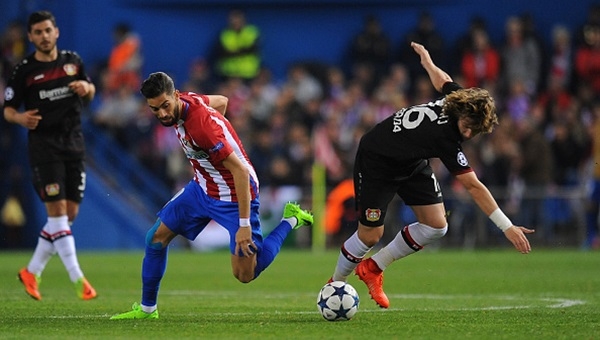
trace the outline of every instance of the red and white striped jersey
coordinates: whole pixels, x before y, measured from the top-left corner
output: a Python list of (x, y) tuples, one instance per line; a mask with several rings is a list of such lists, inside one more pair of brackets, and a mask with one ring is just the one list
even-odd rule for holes
[(252, 200), (258, 197), (259, 183), (255, 170), (250, 161), (237, 134), (228, 120), (220, 113), (208, 105), (209, 101), (207, 96), (189, 92), (182, 92), (180, 98), (184, 103), (180, 119), (174, 126), (178, 138), (184, 151), (194, 170), (194, 179), (208, 196), (222, 201), (237, 202), (237, 198), (232, 174), (223, 164), (223, 160), (233, 152), (249, 170)]

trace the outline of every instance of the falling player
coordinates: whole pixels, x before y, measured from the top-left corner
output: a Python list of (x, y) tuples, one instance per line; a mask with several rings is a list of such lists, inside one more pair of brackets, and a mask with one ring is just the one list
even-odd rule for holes
[[(434, 64), (427, 50), (422, 45), (412, 42), (411, 46), (418, 55), (435, 89), (443, 93), (444, 97), (436, 101), (401, 109), (374, 127), (361, 138), (354, 165), (354, 185), (359, 223), (358, 230), (344, 242), (331, 281), (346, 281), (353, 270), (368, 287), (370, 295), (381, 308), (389, 308), (389, 300), (383, 290), (383, 272), (392, 262), (414, 253), (445, 235), (447, 228), (446, 214), (440, 187), (429, 163), (428, 158), (438, 158), (465, 188), (480, 208), (504, 233), (517, 250), (524, 254), (529, 253), (531, 248), (525, 235), (535, 231), (514, 225), (498, 206), (488, 189), (479, 181), (462, 150), (461, 143), (481, 134), (490, 133), (497, 122), (494, 102), (487, 90), (476, 88), (464, 89), (454, 82), (449, 75)], [(403, 228), (391, 242), (370, 258), (363, 260), (364, 256), (378, 243), (383, 234), (387, 207), (395, 194), (399, 195), (415, 214), (418, 221)]]
[(155, 116), (165, 126), (173, 126), (182, 147), (194, 170), (195, 177), (159, 211), (157, 220), (146, 236), (146, 248), (142, 268), (142, 304), (134, 304), (131, 311), (116, 315), (110, 319), (158, 319), (157, 300), (160, 283), (166, 268), (168, 243), (179, 234), (191, 240), (195, 239), (212, 219), (228, 230), (230, 237), (231, 263), (234, 277), (244, 284), (258, 277), (272, 262), (279, 252), (283, 242), (290, 231), (313, 223), (313, 215), (293, 203), (286, 203), (281, 223), (263, 239), (259, 217), (259, 182), (254, 169), (237, 135), (225, 115), (228, 99), (220, 95), (203, 95), (175, 90), (173, 80), (163, 72), (152, 73), (143, 83), (141, 90)]

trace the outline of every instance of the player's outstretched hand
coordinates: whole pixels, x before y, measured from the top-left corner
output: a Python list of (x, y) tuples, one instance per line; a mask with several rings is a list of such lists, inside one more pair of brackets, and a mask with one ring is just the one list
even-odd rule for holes
[(523, 254), (527, 254), (531, 251), (531, 247), (529, 242), (525, 234), (530, 234), (535, 232), (535, 230), (522, 227), (523, 226), (513, 226), (508, 228), (504, 233), (508, 240), (514, 245), (517, 250)]
[(424, 65), (432, 62), (430, 55), (427, 49), (421, 44), (415, 42), (411, 42), (411, 46), (416, 53), (420, 56), (421, 64)]

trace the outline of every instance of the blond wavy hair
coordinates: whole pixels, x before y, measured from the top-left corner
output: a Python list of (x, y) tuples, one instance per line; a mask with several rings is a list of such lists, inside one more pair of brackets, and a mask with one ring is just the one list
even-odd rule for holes
[(443, 106), (444, 113), (449, 116), (457, 117), (457, 119), (466, 118), (469, 126), (475, 135), (481, 133), (486, 134), (493, 132), (494, 125), (498, 125), (498, 118), (496, 114), (496, 108), (494, 100), (488, 91), (484, 89), (473, 87), (475, 88), (461, 89), (453, 92), (445, 97), (445, 102)]

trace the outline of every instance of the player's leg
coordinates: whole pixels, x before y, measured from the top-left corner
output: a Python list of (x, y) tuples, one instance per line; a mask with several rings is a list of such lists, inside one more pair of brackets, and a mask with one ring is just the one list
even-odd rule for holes
[(168, 250), (168, 245), (177, 235), (181, 235), (191, 240), (195, 239), (204, 228), (210, 220), (207, 216), (205, 210), (210, 208), (202, 200), (201, 190), (196, 182), (192, 180), (178, 193), (158, 212), (158, 218), (155, 223), (148, 231), (145, 238), (145, 254), (142, 264), (142, 297), (141, 304), (134, 303), (131, 311), (112, 316), (110, 320), (129, 319), (158, 319), (157, 301), (160, 283), (166, 271)]
[(236, 240), (236, 234), (239, 229), (239, 209), (237, 203), (223, 202), (214, 202), (211, 211), (215, 221), (227, 229), (230, 235), (230, 241), (231, 261), (233, 274), (241, 283), (247, 283), (253, 280), (272, 263), (276, 256), (279, 252), (284, 241), (291, 230), (296, 229), (304, 225), (308, 225), (313, 223), (313, 217), (311, 213), (301, 209), (298, 204), (290, 202), (286, 204), (281, 222), (273, 229), (267, 237), (263, 239), (259, 215), (260, 202), (256, 199), (251, 201), (250, 223), (252, 228), (253, 248), (257, 251), (251, 256), (245, 256), (240, 251), (239, 255), (235, 253)]
[(421, 206), (411, 206), (417, 218), (418, 222), (416, 222), (404, 227), (391, 242), (371, 257), (371, 258), (381, 270), (385, 270), (392, 262), (421, 250), (422, 248), (444, 236), (447, 230), (447, 225), (445, 217), (445, 210), (442, 202), (437, 204)]
[[(60, 223), (56, 217), (66, 216), (66, 203), (64, 190), (59, 190), (63, 187), (64, 181), (59, 181), (59, 174), (64, 172), (64, 167), (57, 163), (47, 163), (42, 165), (32, 166), (33, 180), (34, 187), (42, 202), (47, 202), (52, 201), (59, 202), (49, 206), (46, 203), (47, 220), (40, 233), (36, 247), (28, 265), (19, 271), (18, 277), (24, 285), (27, 293), (33, 298), (37, 300), (41, 300), (41, 295), (38, 289), (38, 285), (41, 280), (42, 273), (50, 259), (56, 252), (52, 237), (52, 232), (49, 228), (55, 229), (55, 225)], [(52, 211), (48, 210), (52, 207)]]
[(145, 254), (142, 264), (142, 295), (141, 304), (134, 303), (131, 311), (115, 315), (110, 318), (111, 320), (130, 319), (158, 319), (157, 299), (161, 281), (165, 274), (167, 263), (168, 245), (172, 239), (177, 235), (173, 232), (158, 218), (155, 223), (149, 230), (146, 235), (145, 242)]
[(396, 191), (394, 182), (383, 179), (375, 178), (371, 175), (378, 166), (374, 160), (365, 158), (360, 150), (356, 157), (353, 176), (355, 203), (358, 220), (359, 221), (357, 231), (346, 240), (341, 247), (335, 269), (330, 281), (346, 281), (348, 276), (352, 273), (365, 256), (379, 241), (383, 235), (384, 231), (384, 221), (388, 205), (393, 198)]
[(389, 306), (389, 301), (383, 290), (383, 271), (394, 261), (418, 251), (424, 246), (442, 237), (447, 232), (447, 226), (444, 207), (442, 203), (442, 196), (440, 187), (429, 165), (427, 165), (418, 173), (405, 180), (401, 181), (397, 193), (413, 210), (418, 221), (402, 229), (391, 242), (367, 260), (357, 265), (356, 272), (360, 279), (365, 282), (369, 289), (369, 293), (379, 306), (386, 308)]
[(49, 215), (57, 217), (58, 223), (50, 226), (54, 246), (63, 264), (69, 275), (70, 279), (74, 284), (78, 297), (84, 300), (89, 300), (95, 298), (97, 294), (94, 288), (89, 284), (82, 271), (77, 256), (74, 236), (72, 235), (71, 228), (73, 222), (77, 216), (85, 188), (85, 174), (83, 160), (76, 161), (64, 162), (59, 172), (57, 172), (57, 178), (62, 179), (58, 182), (64, 192), (65, 199), (55, 202), (47, 202), (46, 205)]
[(257, 256), (256, 266), (254, 268), (253, 279), (257, 277), (272, 263), (279, 252), (284, 241), (291, 230), (313, 224), (313, 215), (309, 212), (302, 209), (297, 203), (287, 202), (284, 208), (283, 216), (280, 222), (269, 234), (264, 240), (263, 245)]

